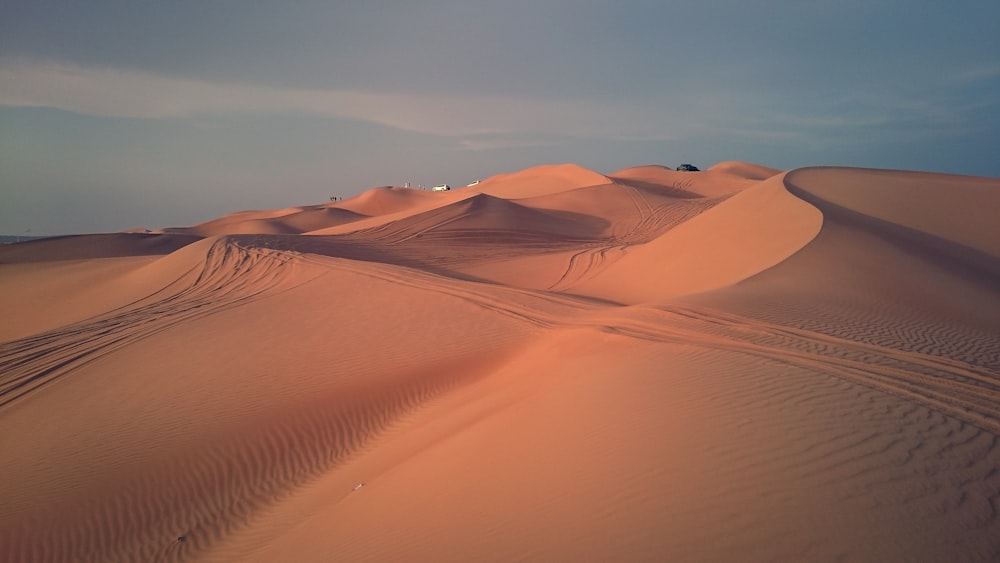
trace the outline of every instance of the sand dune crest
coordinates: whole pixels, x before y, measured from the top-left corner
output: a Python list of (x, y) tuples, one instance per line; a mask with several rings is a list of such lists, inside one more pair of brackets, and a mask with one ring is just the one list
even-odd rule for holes
[(935, 236), (985, 252), (1000, 259), (1000, 224), (996, 219), (998, 194), (1000, 182), (996, 179), (897, 171), (831, 168), (806, 168), (790, 173), (788, 179), (790, 185), (831, 203), (853, 211)]
[(537, 166), (518, 172), (493, 176), (470, 188), (475, 191), (507, 199), (517, 199), (547, 195), (581, 187), (605, 184), (611, 182), (608, 177), (575, 164), (566, 164)]
[[(568, 291), (630, 304), (661, 301), (684, 294), (697, 293), (733, 284), (772, 267), (805, 246), (819, 231), (823, 217), (815, 208), (792, 196), (784, 189), (783, 178), (779, 176), (743, 191), (677, 226), (656, 239), (640, 246), (632, 247), (611, 267)], [(712, 248), (711, 256), (706, 254), (705, 248)]]

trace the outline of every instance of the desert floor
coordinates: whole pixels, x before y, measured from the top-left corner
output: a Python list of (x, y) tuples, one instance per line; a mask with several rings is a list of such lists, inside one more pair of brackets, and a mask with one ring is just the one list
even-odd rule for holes
[(323, 205), (236, 213), (198, 225), (152, 232), (70, 236), (0, 246), (0, 556), (5, 561), (708, 561), (997, 561), (1000, 554), (1000, 179), (848, 168), (806, 168), (786, 172), (730, 161), (696, 173), (645, 165), (605, 175), (568, 164), (536, 167), (440, 194), (391, 186)]

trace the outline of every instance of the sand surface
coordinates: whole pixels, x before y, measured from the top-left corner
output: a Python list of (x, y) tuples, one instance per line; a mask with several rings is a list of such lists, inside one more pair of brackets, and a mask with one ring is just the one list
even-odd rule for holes
[(568, 164), (535, 167), (441, 194), (386, 186), (343, 201), (271, 211), (243, 211), (188, 228), (37, 240), (0, 249), (0, 561), (62, 561), (997, 561), (1000, 548), (1000, 179), (847, 168), (808, 168), (784, 172), (748, 163), (726, 162), (699, 173), (645, 165), (605, 175)]

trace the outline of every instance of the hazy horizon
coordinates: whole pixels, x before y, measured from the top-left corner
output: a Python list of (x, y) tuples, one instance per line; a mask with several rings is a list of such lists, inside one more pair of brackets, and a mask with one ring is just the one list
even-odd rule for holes
[(632, 165), (693, 163), (703, 168), (721, 161), (742, 160), (782, 169), (816, 165), (846, 165), (1000, 177), (995, 151), (1000, 135), (1000, 41), (994, 32), (1000, 5), (983, 1), (956, 7), (889, 1), (854, 3), (772, 1), (764, 9), (737, 2), (516, 2), (503, 4), (436, 0), (419, 4), (391, 1), (344, 6), (318, 2), (175, 2), (155, 5), (107, 1), (87, 3), (45, 0), (4, 2), (0, 16), (0, 234), (47, 235), (189, 225), (234, 211), (322, 203), (333, 195), (349, 197), (376, 185), (465, 183), (543, 163), (573, 162), (605, 174)]

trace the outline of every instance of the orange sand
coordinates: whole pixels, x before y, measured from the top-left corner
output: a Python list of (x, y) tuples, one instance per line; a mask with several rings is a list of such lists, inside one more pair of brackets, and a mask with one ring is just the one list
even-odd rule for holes
[(442, 194), (386, 186), (337, 203), (230, 215), (192, 227), (42, 240), (0, 247), (0, 557), (1, 561), (610, 561), (991, 561), (1000, 554), (1000, 180), (881, 170), (815, 167), (787, 172), (731, 161), (695, 174), (648, 165), (604, 175), (572, 165), (540, 166)]

